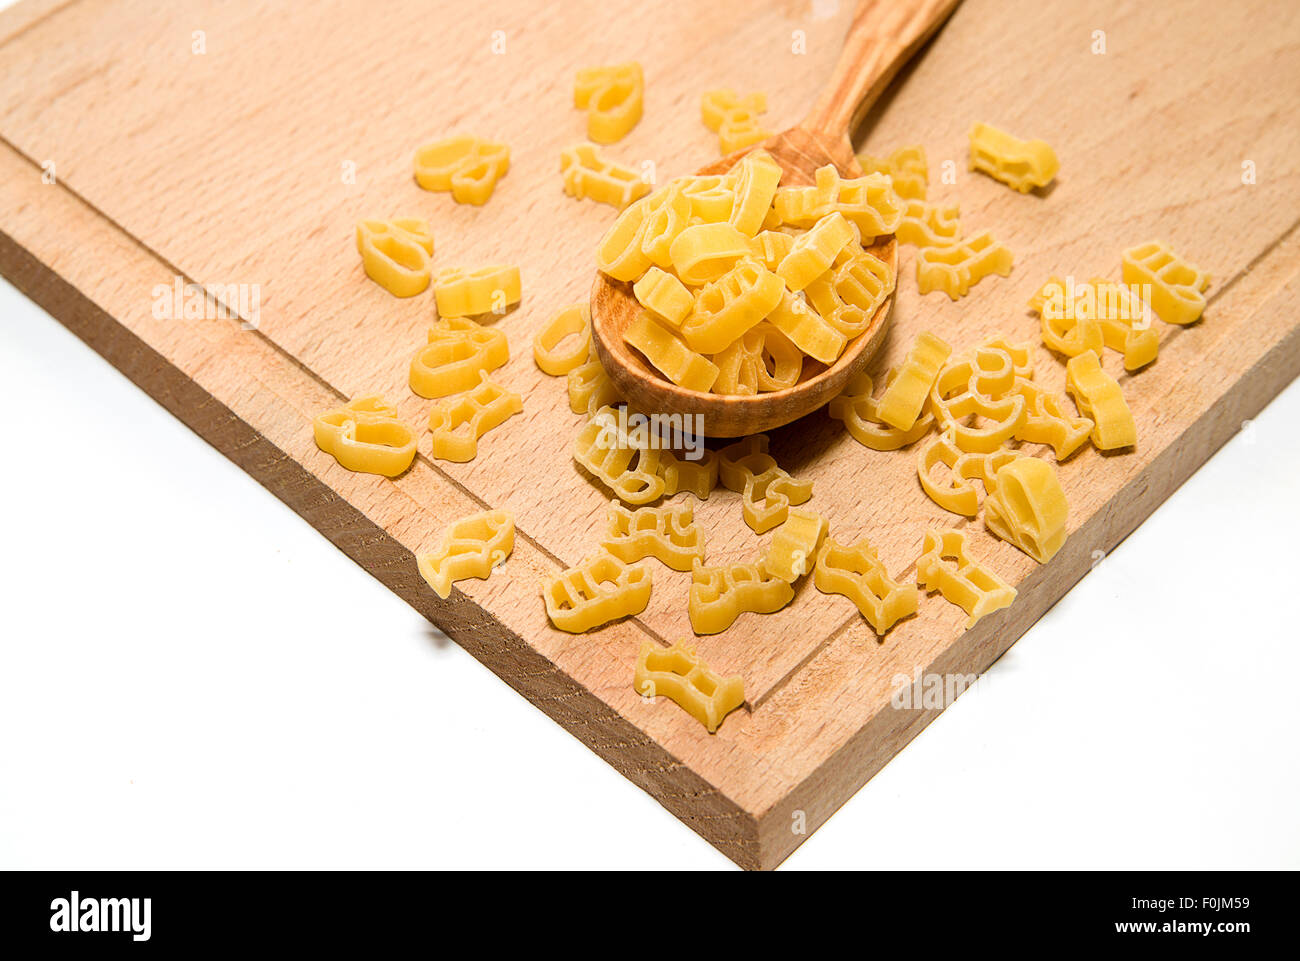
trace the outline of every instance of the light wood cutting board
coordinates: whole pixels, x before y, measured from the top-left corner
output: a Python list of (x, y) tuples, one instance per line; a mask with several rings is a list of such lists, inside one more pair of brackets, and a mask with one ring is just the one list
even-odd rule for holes
[[(917, 296), (911, 248), (904, 248), (892, 334), (874, 370), (896, 363), (917, 331), (931, 328), (960, 349), (996, 333), (1035, 344), (1038, 379), (1059, 390), (1064, 368), (1042, 348), (1026, 299), (1051, 274), (1118, 276), (1120, 249), (1158, 236), (1215, 276), (1204, 321), (1187, 329), (1162, 326), (1159, 362), (1130, 377), (1108, 353), (1139, 424), (1137, 452), (1103, 457), (1090, 448), (1060, 468), (1072, 511), (1068, 544), (1043, 568), (970, 523), (973, 549), (1020, 589), (1016, 604), (963, 632), (964, 613), (935, 595), (881, 644), (848, 601), (802, 585), (793, 604), (774, 616), (743, 615), (727, 633), (697, 640), (700, 652), (717, 671), (744, 675), (748, 700), (713, 736), (666, 699), (645, 703), (630, 686), (639, 644), (688, 636), (687, 576), (654, 567), (655, 590), (645, 614), (579, 637), (549, 627), (537, 581), (586, 556), (602, 533), (607, 497), (574, 466), (569, 451), (580, 420), (568, 410), (563, 383), (536, 370), (528, 344), (556, 307), (586, 297), (594, 245), (615, 212), (562, 195), (558, 152), (584, 135), (583, 117), (571, 107), (572, 73), (581, 66), (639, 58), (647, 76), (646, 118), (609, 155), (634, 165), (653, 160), (661, 180), (713, 160), (718, 147), (698, 119), (698, 94), (717, 85), (767, 92), (771, 130), (797, 123), (830, 73), (851, 9), (849, 3), (599, 3), (245, 2), (153, 4), (138, 0), (27, 1), (0, 16), (0, 272), (523, 694), (743, 867), (774, 867), (938, 713), (890, 706), (898, 674), (982, 672), (1073, 584), (1300, 371), (1300, 132), (1293, 110), (1300, 79), (1300, 22), (1291, 3), (1070, 3), (967, 1), (869, 117), (862, 144), (876, 153), (918, 141), (930, 152), (933, 199), (959, 202), (967, 231), (992, 230), (1017, 256), (1011, 278), (985, 280), (963, 301)], [(346, 472), (313, 445), (312, 415), (356, 394), (382, 392), (421, 425), (430, 405), (406, 389), (406, 367), (433, 316), (431, 295), (399, 302), (363, 277), (352, 239), (360, 217), (425, 216), (436, 231), (436, 266), (518, 262), (526, 285), (523, 305), (499, 320), (514, 354), (501, 379), (524, 396), (525, 411), (485, 438), (475, 462), (455, 465), (425, 458), (396, 481)], [(891, 572), (910, 578), (926, 527), (959, 521), (927, 500), (916, 483), (914, 450), (886, 455), (861, 448), (821, 411), (771, 436), (781, 466), (815, 482), (814, 506), (842, 542), (869, 535)], [(447, 521), (489, 506), (513, 510), (520, 531), (514, 556), (486, 582), (466, 581), (444, 603), (418, 578), (412, 553), (433, 548)], [(513, 166), (486, 208), (463, 207), (414, 186), (410, 160), (416, 145), (461, 130), (509, 142)], [(1063, 168), (1048, 196), (1023, 196), (965, 169), (967, 128), (979, 118), (1055, 145)], [(260, 284), (260, 326), (246, 331), (238, 320), (157, 320), (151, 291), (178, 276), (196, 284)], [(737, 495), (721, 490), (696, 508), (715, 563), (751, 559), (767, 546), (742, 524)]]

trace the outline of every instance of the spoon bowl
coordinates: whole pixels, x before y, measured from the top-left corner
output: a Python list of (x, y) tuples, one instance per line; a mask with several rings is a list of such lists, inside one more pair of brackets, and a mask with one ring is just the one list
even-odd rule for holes
[[(744, 436), (785, 425), (821, 407), (843, 390), (852, 376), (864, 368), (885, 340), (893, 297), (892, 292), (879, 307), (865, 330), (847, 343), (839, 358), (828, 367), (806, 357), (800, 381), (790, 388), (751, 395), (726, 395), (685, 389), (664, 378), (624, 341), (624, 332), (641, 311), (630, 282), (618, 281), (597, 272), (590, 299), (592, 339), (598, 356), (618, 393), (640, 412), (699, 415), (705, 435), (716, 437)], [(903, 64), (945, 20), (960, 0), (863, 0), (851, 24), (843, 52), (829, 85), (805, 122), (759, 144), (713, 162), (697, 171), (701, 175), (725, 174), (753, 149), (764, 148), (783, 169), (782, 186), (812, 185), (816, 169), (832, 163), (845, 179), (862, 175), (848, 134)], [(886, 263), (897, 281), (897, 241), (891, 234), (876, 238), (866, 249)]]

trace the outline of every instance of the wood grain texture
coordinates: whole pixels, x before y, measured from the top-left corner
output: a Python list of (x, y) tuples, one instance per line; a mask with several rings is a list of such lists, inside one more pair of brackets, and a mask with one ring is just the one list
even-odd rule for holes
[[(1158, 236), (1215, 275), (1204, 322), (1185, 329), (1162, 327), (1160, 360), (1133, 376), (1108, 355), (1140, 426), (1136, 453), (1104, 457), (1089, 449), (1060, 469), (1071, 504), (1070, 540), (1045, 568), (968, 524), (975, 550), (1021, 590), (1016, 604), (963, 632), (964, 614), (935, 596), (880, 644), (847, 600), (803, 585), (791, 606), (770, 618), (744, 614), (729, 631), (697, 642), (717, 671), (745, 675), (748, 702), (712, 736), (669, 702), (645, 703), (630, 687), (638, 645), (688, 636), (687, 575), (654, 568), (655, 590), (645, 614), (578, 638), (549, 628), (536, 580), (582, 558), (599, 540), (607, 497), (568, 456), (579, 419), (568, 411), (562, 383), (537, 372), (526, 347), (554, 309), (587, 295), (594, 246), (614, 211), (562, 195), (558, 151), (583, 135), (583, 116), (569, 106), (571, 73), (580, 66), (639, 57), (647, 70), (646, 119), (609, 154), (629, 164), (653, 160), (661, 178), (694, 170), (716, 154), (716, 141), (698, 120), (698, 93), (719, 85), (768, 92), (771, 128), (797, 123), (830, 77), (851, 10), (813, 19), (832, 5), (662, 4), (652, 19), (638, 5), (568, 4), (540, 16), (511, 4), (477, 3), (452, 13), (416, 2), (146, 4), (140, 0), (75, 0), (0, 38), (0, 270), (180, 418), (251, 473), (356, 560), (740, 865), (770, 868), (807, 837), (790, 831), (798, 810), (811, 832), (930, 720), (935, 712), (895, 710), (888, 702), (898, 674), (983, 671), (1070, 587), (1300, 370), (1300, 132), (1289, 116), (1300, 80), (1300, 29), (1287, 3), (1047, 4), (968, 1), (870, 113), (865, 146), (875, 152), (918, 141), (930, 152), (933, 200), (960, 202), (966, 230), (990, 229), (1017, 254), (1011, 278), (985, 280), (963, 301), (918, 296), (906, 247), (890, 333), (872, 370), (896, 364), (917, 332), (930, 328), (960, 348), (994, 333), (1039, 342), (1026, 299), (1051, 273), (1118, 276), (1119, 249)], [(516, 261), (524, 271), (525, 303), (498, 321), (514, 347), (501, 381), (524, 396), (525, 412), (485, 437), (478, 460), (458, 466), (421, 458), (398, 480), (349, 474), (313, 446), (310, 417), (348, 396), (382, 391), (416, 424), (429, 407), (406, 389), (406, 366), (432, 316), (431, 297), (398, 302), (362, 277), (351, 229), (361, 216), (425, 215), (435, 227), (438, 266)], [(910, 577), (926, 526), (957, 520), (928, 501), (915, 482), (914, 455), (865, 451), (820, 411), (771, 435), (781, 465), (816, 482), (813, 502), (842, 541), (868, 534), (892, 573)], [(490, 505), (515, 511), (519, 532), (514, 556), (486, 582), (465, 582), (443, 603), (417, 578), (412, 553), (431, 548), (448, 520)], [(465, 208), (414, 186), (409, 165), (415, 145), (461, 129), (510, 142), (513, 167), (486, 208)], [(1063, 166), (1047, 197), (1023, 196), (965, 170), (965, 130), (978, 118), (1054, 144)], [(261, 284), (261, 327), (244, 331), (237, 320), (156, 320), (150, 291), (178, 275), (200, 284)], [(737, 496), (721, 490), (695, 509), (717, 563), (753, 559), (767, 546), (742, 524)], [(1059, 390), (1064, 368), (1038, 347), (1038, 379)], [(53, 160), (59, 181), (42, 184), (39, 165)], [(791, 53), (793, 31), (805, 30), (807, 54)], [(191, 53), (193, 31), (204, 30), (207, 53)], [(1091, 53), (1096, 31), (1105, 31), (1107, 53)], [(496, 30), (505, 32), (506, 54), (491, 52)]]

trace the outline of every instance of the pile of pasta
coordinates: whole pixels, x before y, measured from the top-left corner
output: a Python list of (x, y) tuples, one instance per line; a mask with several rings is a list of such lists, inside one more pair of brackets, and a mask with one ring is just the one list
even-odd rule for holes
[(625, 338), (664, 378), (687, 390), (744, 396), (792, 387), (805, 375), (837, 361), (850, 340), (867, 330), (896, 285), (892, 268), (866, 247), (897, 229), (904, 208), (887, 175), (880, 172), (843, 180), (832, 164), (818, 169), (812, 186), (781, 186), (783, 170), (764, 149), (750, 152), (726, 175), (681, 177), (628, 207), (600, 241), (596, 265), (606, 276), (629, 285), (642, 310), (625, 331)]

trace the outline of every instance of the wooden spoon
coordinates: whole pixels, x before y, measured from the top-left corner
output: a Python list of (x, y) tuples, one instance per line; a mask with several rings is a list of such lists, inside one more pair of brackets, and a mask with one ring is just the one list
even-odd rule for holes
[[(849, 342), (833, 366), (826, 368), (807, 357), (802, 380), (791, 388), (752, 395), (723, 395), (683, 389), (664, 378), (623, 341), (623, 332), (641, 310), (628, 282), (616, 281), (598, 272), (590, 300), (593, 336), (598, 356), (620, 395), (640, 412), (701, 415), (704, 433), (716, 437), (744, 436), (786, 424), (820, 407), (842, 391), (850, 377), (865, 366), (883, 341), (893, 295), (878, 309), (867, 329)], [(803, 123), (761, 143), (783, 169), (782, 185), (811, 184), (816, 169), (831, 162), (844, 177), (862, 176), (849, 135), (900, 68), (945, 20), (960, 0), (863, 0), (850, 26), (841, 56), (826, 90)], [(897, 246), (893, 235), (878, 238), (868, 249), (888, 264), (897, 277)], [(751, 147), (701, 168), (700, 175), (724, 174), (750, 151)]]

